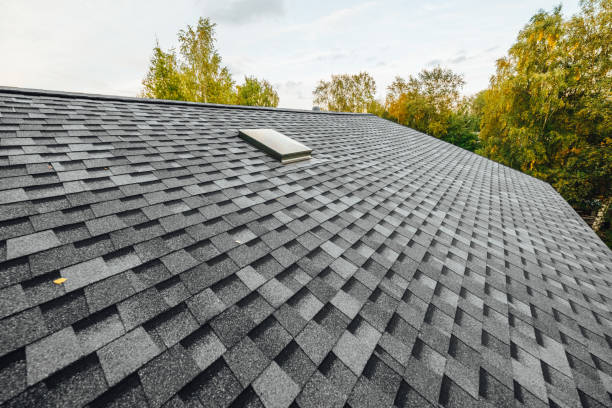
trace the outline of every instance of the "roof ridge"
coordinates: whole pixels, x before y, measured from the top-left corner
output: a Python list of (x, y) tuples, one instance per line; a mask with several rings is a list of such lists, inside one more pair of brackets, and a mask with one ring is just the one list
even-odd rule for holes
[(216, 108), (240, 109), (300, 113), (326, 114), (347, 115), (373, 115), (368, 113), (337, 112), (331, 111), (282, 108), (236, 105), (206, 103), (174, 100), (144, 98), (109, 95), (74, 92), (16, 87), (4, 86), (0, 86), (0, 93), (11, 94), (18, 94), (36, 96), (58, 97), (65, 98), (98, 100), (137, 103), (164, 104)]

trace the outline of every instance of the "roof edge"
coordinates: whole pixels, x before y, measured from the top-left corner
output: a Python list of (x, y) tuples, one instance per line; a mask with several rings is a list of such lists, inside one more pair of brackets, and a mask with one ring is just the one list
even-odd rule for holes
[(4, 86), (0, 86), (0, 93), (9, 94), (17, 94), (35, 96), (58, 97), (70, 99), (83, 99), (134, 103), (163, 104), (185, 106), (215, 108), (240, 109), (270, 111), (300, 113), (322, 114), (343, 115), (372, 115), (368, 113), (336, 112), (332, 111), (296, 109), (237, 105), (217, 104), (172, 100), (131, 97), (73, 92), (27, 88)]

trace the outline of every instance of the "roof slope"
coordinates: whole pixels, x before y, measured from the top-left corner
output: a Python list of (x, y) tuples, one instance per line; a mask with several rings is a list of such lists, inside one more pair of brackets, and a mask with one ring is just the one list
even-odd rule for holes
[[(390, 406), (548, 406), (610, 406), (612, 389), (612, 253), (549, 185), (461, 149), (374, 116), (165, 103), (0, 89), (0, 401), (8, 406), (147, 406), (152, 407), (267, 406)], [(238, 137), (238, 128), (273, 128), (314, 149), (312, 160), (284, 166)]]

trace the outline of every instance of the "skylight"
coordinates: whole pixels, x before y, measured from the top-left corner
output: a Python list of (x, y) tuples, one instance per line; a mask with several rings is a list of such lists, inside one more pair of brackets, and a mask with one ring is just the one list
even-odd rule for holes
[(239, 132), (240, 137), (259, 149), (263, 150), (272, 156), (280, 160), (284, 164), (292, 163), (303, 160), (307, 160), (311, 158), (312, 149), (298, 142), (283, 134), (272, 129), (240, 129)]

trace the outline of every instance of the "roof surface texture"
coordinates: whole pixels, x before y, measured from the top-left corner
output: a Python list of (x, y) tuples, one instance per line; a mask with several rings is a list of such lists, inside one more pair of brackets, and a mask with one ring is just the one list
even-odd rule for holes
[[(610, 406), (612, 387), (612, 253), (549, 185), (444, 142), (373, 116), (167, 103), (0, 89), (0, 402), (8, 406), (57, 406), (194, 407), (239, 406), (264, 407), (386, 406), (585, 407)], [(239, 138), (238, 128), (272, 128), (314, 149), (312, 160), (284, 165)]]

